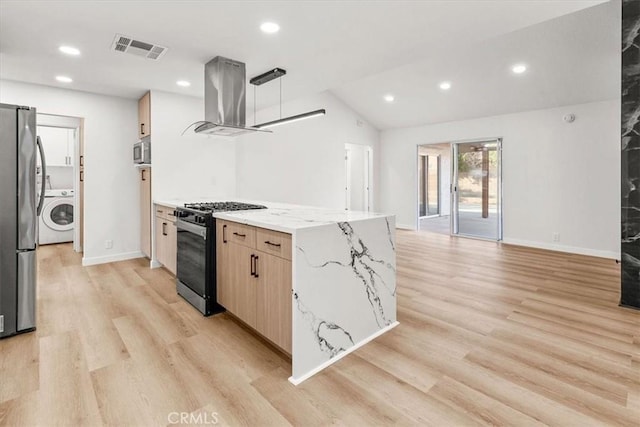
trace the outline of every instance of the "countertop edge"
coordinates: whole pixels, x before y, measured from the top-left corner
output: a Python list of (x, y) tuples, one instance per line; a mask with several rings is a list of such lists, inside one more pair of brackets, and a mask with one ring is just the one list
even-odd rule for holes
[[(219, 212), (213, 213), (213, 217), (218, 219), (225, 220), (242, 224), (290, 234), (293, 235), (297, 231), (310, 229), (345, 222), (354, 223), (381, 218), (390, 218), (395, 217), (395, 214), (371, 213), (372, 216), (367, 218), (356, 218), (343, 221), (335, 220), (331, 220), (311, 222), (307, 225), (302, 225), (298, 224), (293, 227), (249, 218), (240, 218), (234, 215), (240, 212), (248, 212), (246, 211), (235, 211), (233, 212)], [(153, 204), (170, 207), (174, 209), (184, 205), (185, 201), (178, 199), (154, 199)], [(297, 205), (288, 205), (298, 209), (321, 210), (324, 208), (308, 207)], [(268, 207), (268, 209), (277, 209), (284, 204), (274, 203), (275, 207)], [(265, 201), (261, 203), (268, 205)], [(325, 209), (328, 211), (334, 211), (330, 209)]]
[(390, 218), (395, 217), (395, 214), (380, 214), (379, 216), (367, 218), (352, 219), (347, 221), (329, 221), (316, 223), (312, 223), (306, 226), (297, 226), (294, 228), (276, 224), (263, 222), (256, 220), (235, 217), (227, 213), (214, 213), (213, 216), (217, 219), (229, 221), (251, 226), (254, 226), (270, 230), (286, 233), (293, 235), (299, 231), (334, 225), (343, 222), (355, 223), (373, 220), (383, 218)]

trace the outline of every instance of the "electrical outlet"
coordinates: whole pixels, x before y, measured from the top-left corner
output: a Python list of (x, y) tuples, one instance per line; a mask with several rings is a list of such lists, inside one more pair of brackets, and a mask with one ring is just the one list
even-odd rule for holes
[(113, 247), (113, 241), (111, 240), (106, 240), (105, 243), (105, 248), (108, 249), (112, 249)]
[(555, 242), (559, 242), (560, 240), (560, 234), (557, 232), (553, 232), (552, 235), (552, 241)]

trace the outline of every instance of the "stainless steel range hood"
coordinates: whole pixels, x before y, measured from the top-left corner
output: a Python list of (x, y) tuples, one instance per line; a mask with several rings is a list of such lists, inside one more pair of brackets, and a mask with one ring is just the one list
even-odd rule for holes
[(246, 125), (246, 69), (244, 63), (219, 56), (217, 56), (205, 65), (205, 121), (196, 122), (200, 125), (195, 128), (195, 133), (212, 135), (233, 136), (254, 132), (270, 132)]

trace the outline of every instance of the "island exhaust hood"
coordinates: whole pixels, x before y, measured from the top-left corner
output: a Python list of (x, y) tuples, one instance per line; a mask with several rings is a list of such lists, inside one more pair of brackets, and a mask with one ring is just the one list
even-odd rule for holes
[[(196, 122), (189, 126), (183, 133), (193, 126), (197, 126), (194, 131), (199, 134), (233, 137), (244, 134), (256, 132), (271, 133), (268, 128), (326, 114), (325, 110), (321, 109), (283, 118), (281, 114), (279, 119), (251, 126), (246, 126), (246, 68), (244, 63), (219, 56), (218, 55), (205, 65), (205, 120)], [(257, 86), (285, 75), (286, 71), (280, 68), (276, 68), (252, 79), (250, 83)], [(280, 90), (280, 113), (282, 113), (282, 90)]]
[(228, 136), (234, 136), (254, 132), (271, 132), (256, 127), (246, 126), (246, 69), (244, 63), (219, 56), (218, 55), (205, 65), (205, 121), (196, 122), (195, 132), (201, 134)]

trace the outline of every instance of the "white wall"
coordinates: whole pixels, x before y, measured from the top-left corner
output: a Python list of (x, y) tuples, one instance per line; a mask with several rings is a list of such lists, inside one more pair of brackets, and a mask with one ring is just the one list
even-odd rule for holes
[[(488, 137), (503, 137), (504, 242), (615, 258), (619, 258), (619, 236), (620, 214), (619, 208), (620, 178), (619, 152), (620, 146), (620, 100), (612, 100), (529, 112), (410, 128), (382, 131), (381, 136), (381, 207), (383, 211), (396, 214), (398, 225), (415, 229), (417, 188), (416, 145)], [(574, 123), (565, 123), (562, 119), (566, 113), (574, 113), (577, 117)], [(552, 242), (552, 232), (560, 232), (560, 242)]]
[[(379, 132), (363, 120), (353, 111), (329, 92), (323, 93), (283, 104), (283, 117), (323, 108), (327, 111), (326, 115), (272, 128), (274, 134), (250, 134), (237, 138), (237, 195), (242, 198), (273, 201), (341, 209), (345, 208), (345, 170), (344, 155), (345, 143), (371, 146), (373, 151), (374, 172), (378, 171), (379, 151)], [(265, 122), (279, 118), (279, 106), (257, 112), (258, 122)], [(374, 190), (372, 194), (372, 210), (377, 210), (378, 176), (373, 173)], [(253, 117), (247, 122), (253, 125)]]
[(184, 129), (194, 122), (204, 118), (204, 99), (158, 91), (151, 91), (151, 142), (152, 172), (152, 196), (153, 200), (181, 199), (199, 201), (215, 198), (234, 197), (236, 192), (236, 164), (235, 159), (236, 143), (232, 140), (195, 134), (192, 128), (181, 136)]
[[(137, 174), (132, 162), (132, 145), (135, 140), (137, 123), (137, 101), (129, 99), (94, 94), (51, 87), (1, 80), (0, 85), (0, 102), (33, 106), (38, 112), (84, 118), (85, 154), (85, 227), (83, 262), (89, 264), (139, 256), (140, 246), (140, 226), (137, 214), (128, 215), (122, 210), (139, 204), (139, 191), (137, 181)], [(113, 249), (105, 249), (105, 240), (113, 240)]]

